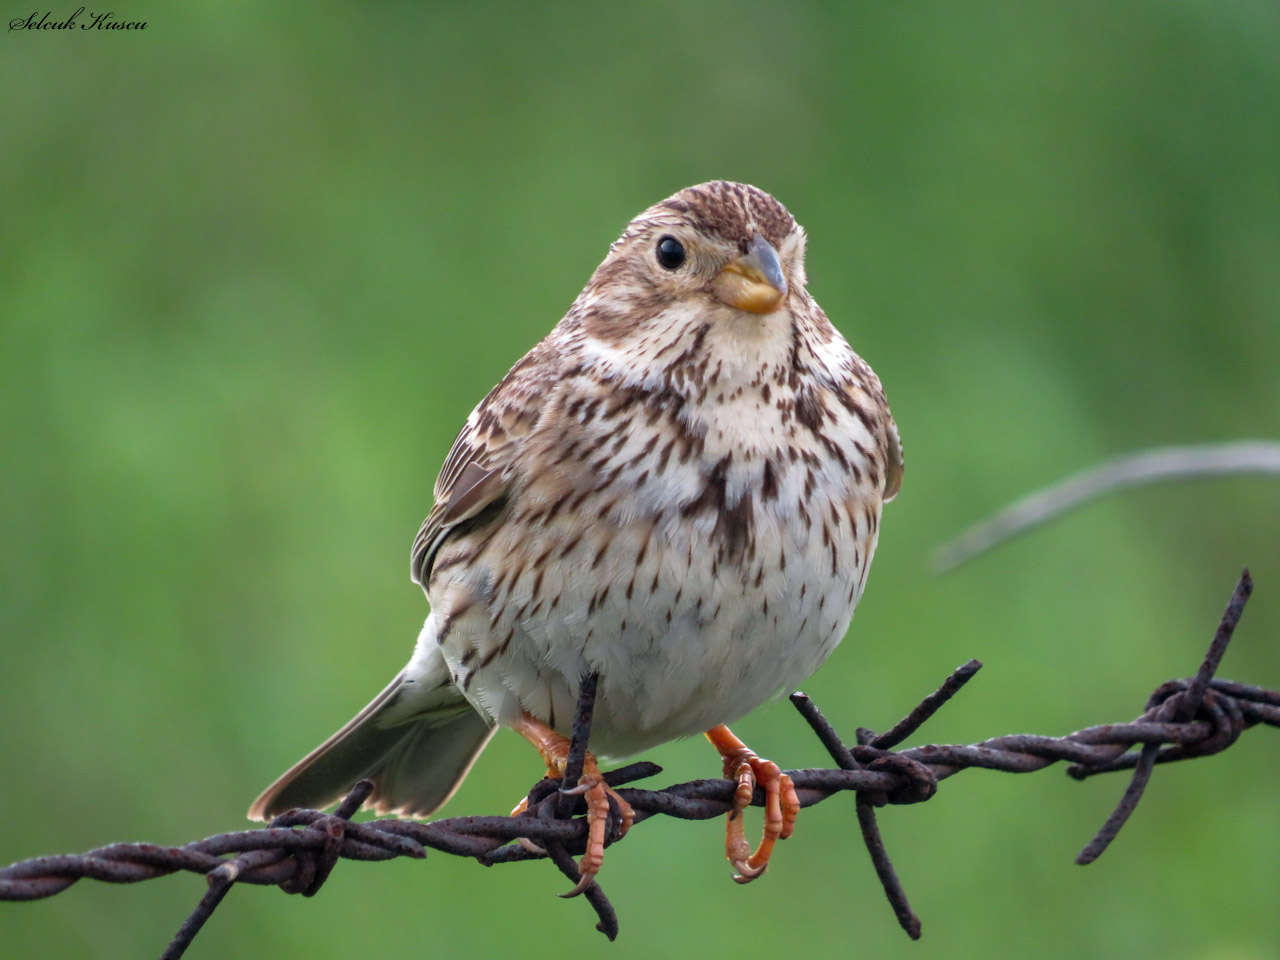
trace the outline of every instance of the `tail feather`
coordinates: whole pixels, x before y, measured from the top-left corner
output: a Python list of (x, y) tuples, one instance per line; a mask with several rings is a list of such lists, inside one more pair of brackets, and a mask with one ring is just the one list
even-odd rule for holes
[(438, 654), (427, 670), (404, 670), (354, 718), (284, 774), (257, 798), (247, 814), (251, 820), (266, 820), (295, 807), (324, 808), (342, 798), (359, 779), (370, 778), (376, 786), (365, 806), (379, 812), (425, 817), (444, 804), (460, 784), (495, 729), (473, 709), (452, 684), (442, 658)]

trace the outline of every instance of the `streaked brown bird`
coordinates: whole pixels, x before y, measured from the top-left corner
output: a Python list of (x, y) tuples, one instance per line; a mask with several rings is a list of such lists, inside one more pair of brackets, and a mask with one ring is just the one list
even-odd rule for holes
[[(590, 743), (601, 756), (624, 757), (676, 738), (704, 731), (739, 787), (728, 827), (726, 853), (742, 882), (763, 873), (776, 839), (790, 835), (800, 805), (789, 778), (749, 749), (724, 726), (814, 673), (842, 639), (863, 589), (877, 541), (881, 507), (899, 491), (903, 466), (897, 429), (878, 378), (838, 332), (806, 289), (804, 232), (778, 200), (750, 185), (718, 181), (687, 188), (643, 212), (627, 227), (562, 320), (475, 408), (452, 446), (434, 487), (435, 502), (414, 543), (410, 570), (432, 607), (409, 663), (359, 715), (293, 767), (255, 801), (248, 816), (264, 819), (296, 806), (328, 806), (364, 776), (374, 780), (373, 810), (427, 816), (450, 797), (497, 726), (513, 728), (537, 747), (552, 777), (562, 774), (581, 678), (600, 676)], [(581, 866), (585, 886), (602, 864), (610, 792), (590, 755), (579, 788), (586, 794), (590, 839)], [(758, 781), (766, 793), (764, 836), (754, 853), (744, 838), (742, 814)]]

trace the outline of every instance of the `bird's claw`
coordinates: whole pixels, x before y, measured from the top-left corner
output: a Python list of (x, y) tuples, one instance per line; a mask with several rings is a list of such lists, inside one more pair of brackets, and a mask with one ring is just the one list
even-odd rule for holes
[[(547, 851), (543, 847), (528, 838), (520, 837), (516, 840), (522, 848), (531, 853), (540, 856), (547, 856)], [(526, 812), (529, 805), (529, 799), (526, 795), (512, 810), (510, 816), (517, 817)]]
[(581, 880), (563, 897), (573, 897), (579, 895), (591, 886), (603, 864), (605, 845), (611, 813), (611, 801), (616, 801), (621, 819), (619, 838), (627, 833), (634, 820), (634, 811), (627, 802), (605, 783), (592, 758), (590, 766), (595, 772), (585, 771), (578, 785), (562, 792), (571, 795), (583, 795), (587, 805), (588, 836), (586, 850), (578, 864)]
[[(774, 763), (758, 756), (733, 736), (724, 726), (708, 733), (708, 737), (719, 749), (723, 758), (725, 776), (736, 781), (732, 810), (728, 816), (726, 830), (726, 856), (736, 872), (732, 878), (739, 883), (748, 883), (763, 874), (767, 868), (776, 841), (792, 836), (800, 804), (792, 779)], [(765, 796), (765, 819), (762, 840), (753, 852), (746, 838), (743, 813), (751, 804), (757, 783), (764, 788)]]
[[(578, 865), (580, 879), (573, 889), (562, 896), (571, 897), (579, 895), (591, 886), (603, 863), (605, 843), (608, 836), (612, 805), (616, 803), (620, 820), (618, 838), (626, 834), (634, 821), (634, 810), (618, 793), (606, 784), (593, 755), (587, 751), (584, 758), (583, 771), (577, 785), (561, 787), (560, 792), (567, 796), (582, 796), (586, 802), (588, 834), (585, 851)], [(549, 777), (563, 777), (569, 748), (569, 741), (526, 714), (516, 729), (537, 746), (547, 765)], [(526, 838), (521, 838), (519, 843), (531, 852), (545, 854), (545, 850)], [(513, 817), (527, 810), (529, 801), (525, 797), (512, 813)]]

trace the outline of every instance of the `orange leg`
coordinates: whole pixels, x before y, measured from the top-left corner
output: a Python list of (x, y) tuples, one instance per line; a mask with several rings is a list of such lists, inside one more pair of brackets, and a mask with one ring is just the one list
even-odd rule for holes
[[(801, 804), (790, 777), (782, 773), (777, 765), (756, 755), (723, 724), (706, 732), (706, 737), (722, 756), (725, 777), (737, 781), (733, 809), (728, 816), (726, 840), (726, 855), (737, 872), (733, 880), (745, 884), (761, 875), (767, 867), (776, 840), (791, 837)], [(745, 837), (743, 813), (749, 805), (757, 782), (764, 787), (766, 798), (763, 838), (753, 853)]]
[[(603, 781), (596, 759), (588, 751), (585, 756), (583, 773), (577, 786), (565, 792), (583, 794), (587, 803), (588, 840), (586, 850), (579, 864), (581, 880), (567, 896), (577, 895), (590, 886), (603, 863), (604, 847), (608, 821), (610, 795), (617, 802), (622, 816), (621, 834), (625, 835), (634, 821), (634, 811), (626, 801)], [(528, 714), (524, 714), (513, 728), (536, 748), (546, 764), (549, 777), (563, 777), (571, 742)], [(526, 799), (512, 813), (523, 812), (527, 805)]]

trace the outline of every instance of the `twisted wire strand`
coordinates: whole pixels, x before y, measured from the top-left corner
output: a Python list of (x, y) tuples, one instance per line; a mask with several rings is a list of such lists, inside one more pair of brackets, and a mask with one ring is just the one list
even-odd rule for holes
[[(978, 660), (964, 664), (885, 735), (862, 729), (848, 746), (807, 696), (797, 692), (790, 699), (835, 760), (836, 768), (790, 770), (802, 806), (812, 806), (840, 793), (854, 791), (862, 836), (894, 912), (909, 935), (918, 939), (921, 931), (878, 835), (874, 807), (925, 801), (934, 795), (939, 781), (971, 768), (1026, 774), (1064, 760), (1075, 779), (1130, 768), (1135, 774), (1114, 813), (1076, 860), (1086, 864), (1101, 854), (1133, 811), (1156, 764), (1215, 754), (1229, 748), (1245, 729), (1257, 725), (1280, 726), (1280, 692), (1213, 677), (1253, 587), (1245, 569), (1198, 674), (1160, 685), (1148, 700), (1145, 711), (1133, 721), (1092, 726), (1061, 737), (1012, 734), (967, 745), (933, 744), (896, 751), (890, 748), (913, 734), (982, 667)], [(487, 865), (546, 857), (576, 884), (579, 875), (572, 857), (584, 852), (587, 836), (583, 798), (560, 792), (560, 780), (542, 780), (530, 791), (528, 808), (519, 816), (469, 816), (422, 822), (392, 819), (351, 822), (373, 785), (361, 780), (333, 813), (292, 809), (261, 829), (224, 833), (174, 848), (144, 843), (115, 843), (80, 854), (36, 857), (0, 869), (0, 900), (19, 901), (47, 898), (85, 878), (114, 883), (133, 883), (182, 871), (206, 874), (209, 890), (161, 957), (179, 958), (235, 882), (278, 886), (286, 892), (315, 895), (339, 859), (370, 861), (425, 857), (427, 849), (476, 859)], [(636, 825), (657, 815), (697, 821), (724, 815), (732, 809), (736, 782), (725, 779), (696, 780), (653, 790), (622, 786), (662, 772), (658, 765), (641, 761), (603, 774), (633, 808)], [(594, 682), (584, 683), (569, 768), (581, 769), (594, 698)], [(597, 882), (583, 892), (598, 916), (597, 927), (612, 940), (619, 933), (616, 913)], [(758, 787), (752, 803), (762, 807), (765, 793)], [(542, 852), (517, 841), (530, 839)]]

